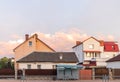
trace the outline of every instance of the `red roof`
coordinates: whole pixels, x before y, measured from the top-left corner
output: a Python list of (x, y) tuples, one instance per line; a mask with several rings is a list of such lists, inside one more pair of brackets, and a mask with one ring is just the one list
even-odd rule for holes
[(117, 44), (114, 42), (104, 42), (104, 51), (107, 52), (119, 52), (119, 49), (118, 44)]

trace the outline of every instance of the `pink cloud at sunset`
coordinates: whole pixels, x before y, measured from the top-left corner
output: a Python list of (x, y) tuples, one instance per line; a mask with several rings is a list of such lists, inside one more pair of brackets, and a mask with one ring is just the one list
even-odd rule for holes
[(11, 41), (5, 42), (0, 41), (0, 57), (4, 57), (5, 56), (10, 57), (14, 57), (13, 53), (14, 55), (13, 50), (18, 44), (20, 44), (22, 41), (23, 43), (23, 40), (19, 40), (15, 41), (9, 40)]
[[(38, 34), (39, 39), (46, 43), (47, 44), (55, 50), (58, 51), (72, 51), (72, 47), (76, 44), (76, 41), (82, 41), (88, 38), (89, 37), (91, 37), (86, 33), (79, 31), (81, 30), (75, 29), (71, 29), (65, 32), (61, 31), (56, 32), (53, 34), (47, 34), (40, 32), (34, 32)], [(0, 41), (0, 57), (6, 56), (10, 57), (14, 57), (13, 49), (17, 46), (24, 41), (24, 39), (20, 39), (21, 37), (22, 36), (14, 35), (13, 38), (15, 39), (15, 38), (19, 40), (11, 40), (10, 40), (6, 42), (4, 42)], [(101, 34), (98, 35), (97, 34), (95, 38), (101, 40), (114, 41), (114, 36), (111, 35), (105, 36)], [(34, 34), (33, 32), (31, 35)]]

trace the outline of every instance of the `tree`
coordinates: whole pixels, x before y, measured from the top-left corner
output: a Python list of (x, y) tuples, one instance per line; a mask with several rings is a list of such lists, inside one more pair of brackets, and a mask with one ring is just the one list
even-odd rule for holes
[(0, 59), (0, 69), (8, 68), (13, 69), (14, 69), (14, 64), (15, 63), (11, 62), (11, 59), (6, 57), (4, 57)]

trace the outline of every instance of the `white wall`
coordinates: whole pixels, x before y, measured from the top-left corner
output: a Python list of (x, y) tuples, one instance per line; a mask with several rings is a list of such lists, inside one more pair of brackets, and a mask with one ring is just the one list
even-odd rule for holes
[(76, 55), (79, 61), (79, 62), (83, 62), (84, 61), (83, 50), (83, 44), (79, 45), (78, 46), (73, 48), (73, 53), (74, 51)]
[(116, 69), (114, 68), (118, 69), (119, 68), (120, 70), (120, 61), (115, 61), (117, 62), (107, 62), (107, 68), (111, 68)]
[[(101, 58), (105, 58), (109, 59), (115, 57), (116, 56), (120, 53), (118, 52), (104, 52), (101, 54)], [(115, 55), (115, 56), (114, 56), (114, 55)]]
[[(89, 39), (84, 42), (83, 43), (83, 50), (87, 50), (96, 51), (100, 51), (101, 50), (100, 45), (100, 43), (96, 40), (92, 38)], [(94, 48), (92, 49), (89, 48), (89, 45), (92, 44), (94, 45)]]
[(56, 63), (46, 62), (40, 63), (37, 62), (33, 63), (19, 63), (19, 69), (28, 69), (27, 66), (28, 64), (31, 65), (31, 69), (37, 69), (37, 65), (41, 65), (41, 69), (53, 69), (53, 65), (63, 64), (76, 65), (78, 63)]

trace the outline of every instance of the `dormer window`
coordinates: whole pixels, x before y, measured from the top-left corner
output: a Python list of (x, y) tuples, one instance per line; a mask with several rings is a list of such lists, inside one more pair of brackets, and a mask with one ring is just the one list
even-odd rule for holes
[(116, 47), (112, 46), (112, 49), (115, 50), (115, 48)]
[(32, 46), (32, 41), (29, 41), (29, 46)]

